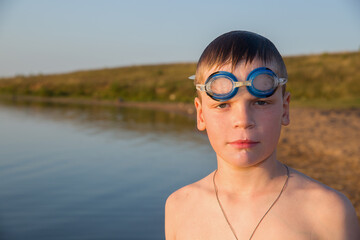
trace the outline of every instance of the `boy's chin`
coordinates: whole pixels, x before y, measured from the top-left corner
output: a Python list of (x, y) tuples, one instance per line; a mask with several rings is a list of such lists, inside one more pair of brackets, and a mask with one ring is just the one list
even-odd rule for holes
[(271, 155), (266, 157), (262, 156), (258, 156), (252, 152), (248, 152), (244, 151), (245, 152), (235, 154), (231, 156), (223, 158), (218, 159), (218, 160), (227, 162), (228, 164), (229, 165), (235, 168), (247, 168), (251, 167), (256, 166), (265, 162), (266, 161), (268, 161), (273, 158), (272, 153)]

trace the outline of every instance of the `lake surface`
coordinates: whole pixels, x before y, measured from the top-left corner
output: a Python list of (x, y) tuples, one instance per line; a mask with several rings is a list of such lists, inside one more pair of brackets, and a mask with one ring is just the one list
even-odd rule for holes
[(97, 106), (78, 106), (23, 102), (0, 102), (0, 239), (9, 240), (90, 239), (164, 239), (164, 206), (167, 196), (180, 187), (198, 180), (207, 175), (216, 168), (215, 156), (205, 135), (197, 132), (194, 119), (164, 112), (141, 109)]

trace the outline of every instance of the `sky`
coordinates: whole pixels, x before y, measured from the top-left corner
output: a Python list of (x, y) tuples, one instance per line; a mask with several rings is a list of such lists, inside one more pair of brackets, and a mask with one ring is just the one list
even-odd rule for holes
[(149, 64), (188, 62), (196, 62), (207, 45), (218, 36), (231, 30), (245, 30), (255, 32), (268, 38), (274, 43), (283, 56), (338, 52), (343, 51), (360, 51), (360, 0), (253, 0), (249, 1), (233, 0), (183, 0), (179, 1), (151, 0), (52, 0), (0, 0), (0, 77), (70, 72), (80, 70), (96, 69)]

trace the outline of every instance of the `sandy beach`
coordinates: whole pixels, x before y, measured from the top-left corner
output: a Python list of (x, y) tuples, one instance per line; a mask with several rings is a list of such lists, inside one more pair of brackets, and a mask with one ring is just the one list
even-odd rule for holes
[(289, 165), (329, 186), (342, 192), (351, 200), (357, 212), (358, 219), (360, 215), (360, 149), (359, 145), (360, 131), (360, 109), (334, 110), (323, 110), (304, 108), (293, 108), (291, 111), (291, 124), (283, 129), (278, 151), (279, 159)]

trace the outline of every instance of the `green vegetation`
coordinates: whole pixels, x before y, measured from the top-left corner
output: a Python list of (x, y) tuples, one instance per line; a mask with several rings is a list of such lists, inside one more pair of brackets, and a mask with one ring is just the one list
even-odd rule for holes
[(166, 65), (156, 65), (125, 67), (120, 68), (96, 70), (82, 71), (64, 74), (27, 76), (20, 76), (0, 80), (0, 94), (23, 95), (50, 97), (63, 97), (86, 98), (97, 99), (102, 100), (121, 99), (125, 101), (175, 101), (186, 102), (191, 100), (195, 92), (192, 82), (186, 78), (195, 71), (195, 64), (168, 64)]
[[(170, 102), (192, 102), (195, 95), (195, 89), (192, 81), (187, 77), (195, 73), (196, 63), (174, 64), (137, 66), (84, 71), (62, 74), (26, 76), (18, 76), (11, 78), (0, 78), (0, 95), (25, 96), (62, 97), (107, 100), (120, 99), (124, 101), (147, 101)], [(289, 78), (288, 88), (292, 94), (292, 101), (295, 105), (323, 107), (360, 107), (360, 71), (360, 51), (351, 53), (343, 53), (285, 57), (285, 62), (288, 68)]]
[(358, 69), (360, 69), (360, 52), (353, 52), (351, 53), (343, 53), (288, 57), (284, 58), (288, 71), (289, 78), (288, 89), (292, 95), (292, 99), (295, 105), (331, 108), (348, 107), (360, 107), (360, 73)]

